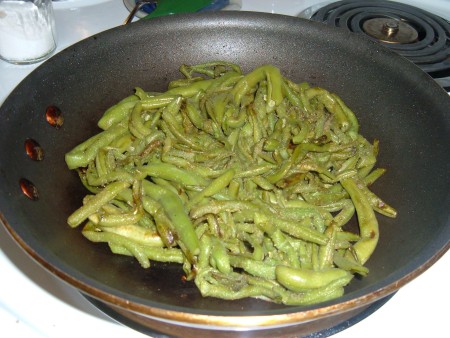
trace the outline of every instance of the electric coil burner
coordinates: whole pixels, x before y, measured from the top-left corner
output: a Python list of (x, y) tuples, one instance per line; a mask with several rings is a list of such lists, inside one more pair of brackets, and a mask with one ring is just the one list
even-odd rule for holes
[(450, 91), (450, 23), (442, 18), (426, 11), (406, 4), (390, 1), (361, 1), (349, 0), (333, 2), (317, 10), (310, 18), (312, 20), (343, 28), (356, 33), (361, 33), (404, 56), (430, 75), (446, 90)]

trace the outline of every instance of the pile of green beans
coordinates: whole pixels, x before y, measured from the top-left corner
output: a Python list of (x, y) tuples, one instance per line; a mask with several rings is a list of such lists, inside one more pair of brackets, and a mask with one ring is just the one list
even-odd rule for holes
[[(101, 131), (66, 154), (65, 160), (69, 168), (77, 170), (82, 182), (89, 191), (81, 207), (68, 217), (68, 223), (72, 228), (84, 224), (82, 232), (89, 241), (106, 243), (113, 253), (135, 257), (143, 268), (149, 268), (152, 261), (180, 263), (186, 279), (195, 283), (202, 295), (232, 300), (247, 297), (254, 297), (288, 305), (301, 305), (322, 302), (341, 296), (345, 287), (356, 274), (366, 276), (369, 270), (364, 265), (376, 248), (379, 237), (379, 229), (375, 211), (391, 218), (396, 216), (397, 211), (368, 189), (386, 170), (375, 167), (379, 141), (369, 142), (359, 133), (358, 121), (351, 109), (336, 95), (322, 88), (294, 82), (286, 78), (273, 65), (263, 65), (244, 75), (238, 65), (225, 62), (212, 62), (192, 66), (182, 65), (180, 71), (184, 77), (171, 82), (164, 93), (148, 92), (136, 87), (135, 93), (108, 109), (98, 122)], [(348, 225), (351, 218), (357, 219), (356, 232)]]

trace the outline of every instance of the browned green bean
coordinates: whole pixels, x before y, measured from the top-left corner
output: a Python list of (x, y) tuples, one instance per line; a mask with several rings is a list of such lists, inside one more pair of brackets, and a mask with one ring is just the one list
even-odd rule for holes
[[(329, 300), (341, 296), (354, 274), (367, 275), (369, 270), (363, 265), (373, 253), (380, 237), (379, 226), (374, 211), (392, 217), (396, 217), (396, 211), (368, 188), (386, 171), (375, 168), (379, 147), (378, 139), (371, 143), (360, 134), (357, 116), (338, 95), (320, 87), (312, 87), (306, 83), (296, 83), (282, 76), (280, 69), (272, 65), (263, 65), (246, 74), (235, 64), (219, 61), (179, 67), (184, 78), (172, 80), (166, 91), (161, 93), (135, 88), (135, 93), (108, 109), (97, 124), (104, 130), (72, 149), (65, 157), (68, 168), (78, 170), (81, 181), (90, 192), (83, 200), (83, 205), (68, 218), (69, 226), (75, 227), (86, 221), (82, 233), (90, 241), (107, 243), (113, 253), (134, 257), (145, 268), (149, 268), (152, 261), (179, 263), (188, 283), (193, 281), (202, 295), (232, 300), (247, 297), (255, 297), (289, 305), (305, 305)], [(356, 214), (360, 231), (350, 232), (349, 224)]]

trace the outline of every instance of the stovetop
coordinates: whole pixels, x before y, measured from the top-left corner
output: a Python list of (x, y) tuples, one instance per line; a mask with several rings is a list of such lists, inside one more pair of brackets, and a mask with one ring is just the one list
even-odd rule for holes
[[(111, 338), (134, 338), (148, 336), (115, 321), (96, 307), (73, 287), (56, 278), (26, 255), (10, 237), (4, 228), (0, 225), (0, 268), (2, 275), (0, 286), (0, 315), (1, 331), (8, 337), (78, 337), (100, 335)], [(442, 337), (447, 330), (447, 313), (443, 309), (450, 301), (450, 297), (447, 288), (450, 263), (450, 254), (447, 253), (427, 271), (403, 287), (376, 311), (357, 323), (348, 323), (349, 327), (340, 332), (334, 333), (333, 337), (340, 338), (362, 337), (367, 338), (384, 336), (393, 337)], [(121, 25), (129, 13), (121, 0), (60, 0), (54, 2), (59, 51), (84, 38), (107, 29)], [(242, 10), (248, 10), (298, 16), (305, 15), (305, 11), (323, 7), (332, 1), (296, 0), (242, 0)], [(0, 60), (0, 105), (18, 83), (36, 68), (40, 64), (20, 66), (12, 65)], [(402, 2), (426, 10), (445, 19), (450, 20), (450, 0), (411, 0)], [(326, 337), (325, 333), (316, 337)]]

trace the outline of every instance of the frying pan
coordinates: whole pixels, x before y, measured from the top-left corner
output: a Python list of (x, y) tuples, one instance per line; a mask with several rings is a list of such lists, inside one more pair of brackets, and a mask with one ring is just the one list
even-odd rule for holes
[[(298, 18), (261, 13), (224, 12), (180, 15), (141, 21), (113, 29), (91, 37), (66, 49), (45, 62), (21, 82), (0, 108), (0, 219), (11, 235), (28, 254), (50, 271), (91, 298), (137, 323), (171, 335), (194, 336), (201, 332), (212, 332), (219, 337), (238, 332), (262, 337), (304, 334), (328, 327), (358, 313), (378, 300), (388, 296), (428, 268), (448, 250), (450, 236), (449, 211), (450, 98), (430, 77), (408, 61), (362, 36)], [(183, 63), (194, 64), (218, 59), (238, 63), (246, 72), (262, 64), (270, 63), (280, 68), (285, 76), (297, 82), (307, 81), (336, 93), (354, 110), (361, 124), (361, 133), (369, 140), (380, 139), (379, 167), (387, 168), (387, 174), (374, 185), (373, 190), (399, 211), (396, 220), (379, 216), (381, 237), (376, 251), (366, 265), (371, 270), (367, 277), (353, 280), (342, 298), (310, 306), (285, 306), (253, 299), (230, 301), (201, 297), (193, 283), (181, 281), (182, 271), (179, 265), (155, 264), (148, 270), (142, 269), (134, 259), (111, 254), (105, 246), (87, 241), (77, 229), (70, 229), (66, 224), (67, 216), (78, 208), (86, 192), (75, 173), (68, 170), (63, 159), (66, 152), (98, 131), (96, 123), (104, 110), (132, 92), (135, 85), (150, 91), (163, 91), (170, 80), (181, 77), (177, 69)], [(23, 143), (29, 139), (36, 141), (44, 151), (44, 158), (37, 162), (28, 157)], [(51, 104), (61, 110), (64, 122), (60, 129), (47, 123), (45, 111)], [(32, 182), (40, 197), (34, 201), (21, 191), (20, 179)]]

